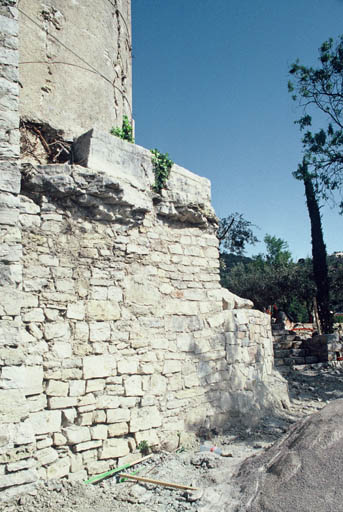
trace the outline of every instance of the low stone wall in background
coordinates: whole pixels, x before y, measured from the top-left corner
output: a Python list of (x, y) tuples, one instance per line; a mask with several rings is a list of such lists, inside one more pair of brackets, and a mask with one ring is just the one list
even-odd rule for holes
[(325, 335), (313, 335), (313, 326), (308, 324), (304, 327), (296, 328), (293, 330), (286, 330), (274, 323), (272, 328), (273, 336), (274, 356), (275, 366), (278, 370), (287, 372), (292, 366), (307, 364), (311, 364), (341, 360), (343, 353), (343, 343), (338, 331), (333, 334)]

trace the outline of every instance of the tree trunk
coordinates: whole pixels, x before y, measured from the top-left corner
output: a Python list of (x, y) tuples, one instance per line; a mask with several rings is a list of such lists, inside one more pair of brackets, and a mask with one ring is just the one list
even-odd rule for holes
[(303, 178), (308, 211), (310, 219), (311, 227), (312, 251), (314, 279), (317, 289), (317, 301), (319, 317), (323, 333), (331, 333), (333, 330), (333, 318), (330, 312), (329, 289), (329, 283), (326, 248), (323, 237), (320, 210), (311, 178), (308, 174), (304, 174)]

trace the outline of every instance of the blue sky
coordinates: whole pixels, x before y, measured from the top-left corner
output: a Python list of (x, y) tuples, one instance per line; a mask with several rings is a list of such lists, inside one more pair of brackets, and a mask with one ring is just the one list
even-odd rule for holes
[[(212, 184), (212, 202), (218, 216), (224, 217), (237, 210), (260, 228), (255, 232), (261, 241), (267, 232), (287, 241), (294, 258), (304, 257), (311, 254), (310, 228), (302, 184), (296, 181), (291, 174), (301, 159), (301, 136), (294, 121), (300, 114), (287, 91), (289, 65), (297, 58), (304, 64), (315, 64), (320, 44), (330, 37), (334, 38), (343, 33), (343, 0), (132, 0), (133, 60), (133, 113), (135, 121), (137, 144), (167, 152), (175, 162), (200, 175), (209, 178)], [(329, 253), (343, 249), (343, 216), (339, 216), (337, 210), (324, 205), (322, 212), (325, 242)], [(262, 243), (246, 251), (248, 255), (264, 251)]]

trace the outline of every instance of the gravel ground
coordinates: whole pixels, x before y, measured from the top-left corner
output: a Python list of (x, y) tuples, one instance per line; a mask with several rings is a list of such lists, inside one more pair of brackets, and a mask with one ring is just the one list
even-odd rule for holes
[[(40, 484), (32, 492), (2, 504), (2, 512), (53, 512), (57, 511), (70, 512), (171, 512), (192, 511), (196, 512), (219, 511), (235, 512), (242, 497), (235, 482), (234, 477), (241, 463), (250, 456), (261, 453), (286, 433), (291, 425), (300, 418), (317, 411), (330, 401), (343, 397), (343, 363), (332, 363), (325, 365), (314, 365), (294, 368), (287, 376), (291, 401), (291, 410), (280, 412), (279, 416), (267, 417), (256, 427), (232, 429), (224, 434), (215, 436), (210, 440), (199, 440), (199, 444), (195, 449), (181, 451), (174, 453), (161, 452), (155, 454), (143, 464), (130, 468), (128, 472), (139, 470), (138, 475), (194, 487), (198, 489), (193, 491), (178, 490), (150, 484), (141, 484), (130, 481), (119, 483), (115, 476), (96, 484), (73, 483), (66, 480), (52, 481)], [(200, 443), (219, 446), (229, 456), (225, 457), (205, 451), (199, 452)]]

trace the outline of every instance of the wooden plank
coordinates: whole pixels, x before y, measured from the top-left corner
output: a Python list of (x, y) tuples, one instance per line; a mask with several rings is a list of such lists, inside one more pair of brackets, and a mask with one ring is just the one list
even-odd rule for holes
[(124, 473), (120, 473), (119, 476), (125, 478), (133, 480), (140, 482), (149, 483), (162, 486), (185, 490), (192, 490), (194, 491), (199, 489), (197, 488), (180, 484), (162, 481), (143, 477), (141, 477)]

